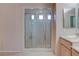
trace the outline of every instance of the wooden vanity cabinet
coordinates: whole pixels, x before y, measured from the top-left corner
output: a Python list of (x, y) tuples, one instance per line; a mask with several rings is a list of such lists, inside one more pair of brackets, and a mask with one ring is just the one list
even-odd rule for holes
[(79, 52), (78, 52), (74, 49), (72, 47), (72, 56), (79, 56)]
[(71, 51), (67, 48), (65, 46), (61, 45), (61, 56), (71, 56)]
[(71, 56), (72, 54), (72, 50), (71, 49), (72, 43), (68, 41), (63, 38), (60, 38), (60, 55), (63, 56)]

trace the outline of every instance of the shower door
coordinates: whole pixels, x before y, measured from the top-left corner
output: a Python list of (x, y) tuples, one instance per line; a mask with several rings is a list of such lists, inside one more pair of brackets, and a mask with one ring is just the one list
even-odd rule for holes
[(24, 35), (25, 41), (24, 39), (25, 43), (25, 48), (31, 48), (32, 46), (32, 25), (31, 14), (24, 14), (24, 20), (25, 18), (24, 22), (24, 26), (25, 24), (24, 29), (25, 27), (24, 31)]
[(50, 42), (50, 22), (50, 21), (52, 21), (47, 18), (48, 14), (25, 14), (25, 48), (50, 48), (51, 43)]
[(32, 20), (32, 47), (35, 48), (43, 48), (44, 46), (44, 19), (39, 20), (39, 15), (37, 14), (36, 13), (35, 18), (36, 19)]

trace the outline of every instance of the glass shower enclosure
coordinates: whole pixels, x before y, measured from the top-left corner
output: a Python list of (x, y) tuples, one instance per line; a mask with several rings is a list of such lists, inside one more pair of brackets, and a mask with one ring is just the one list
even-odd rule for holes
[(51, 33), (51, 29), (50, 24), (51, 26), (52, 15), (51, 17), (52, 13), (51, 9), (43, 8), (45, 9), (25, 9), (24, 18), (24, 23), (25, 27), (24, 25), (25, 30), (24, 28), (25, 38), (25, 48), (50, 48), (51, 46), (51, 37), (50, 39)]

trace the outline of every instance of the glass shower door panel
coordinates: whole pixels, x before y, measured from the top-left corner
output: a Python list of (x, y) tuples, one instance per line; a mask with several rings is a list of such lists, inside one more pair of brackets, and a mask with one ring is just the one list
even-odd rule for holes
[(32, 22), (32, 47), (35, 48), (43, 48), (44, 44), (43, 46), (44, 34), (44, 25), (43, 21), (41, 21), (38, 19)]
[(31, 18), (31, 14), (25, 14), (25, 48), (31, 48), (32, 46), (32, 31), (31, 33), (32, 27)]
[(46, 32), (46, 48), (50, 48), (51, 43), (50, 38), (50, 20), (46, 20), (46, 30), (45, 28)]
[(50, 39), (51, 41), (50, 36), (50, 25), (51, 19), (49, 18), (48, 20), (48, 14), (46, 14), (44, 15), (45, 25), (45, 48), (50, 48), (51, 47), (50, 44), (51, 46), (51, 42)]

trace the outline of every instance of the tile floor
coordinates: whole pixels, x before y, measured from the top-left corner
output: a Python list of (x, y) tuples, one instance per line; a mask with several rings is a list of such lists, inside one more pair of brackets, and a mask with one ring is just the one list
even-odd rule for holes
[(52, 49), (48, 48), (29, 48), (25, 49), (22, 53), (11, 53), (13, 52), (7, 53), (0, 53), (1, 56), (54, 56), (54, 55), (52, 51)]

